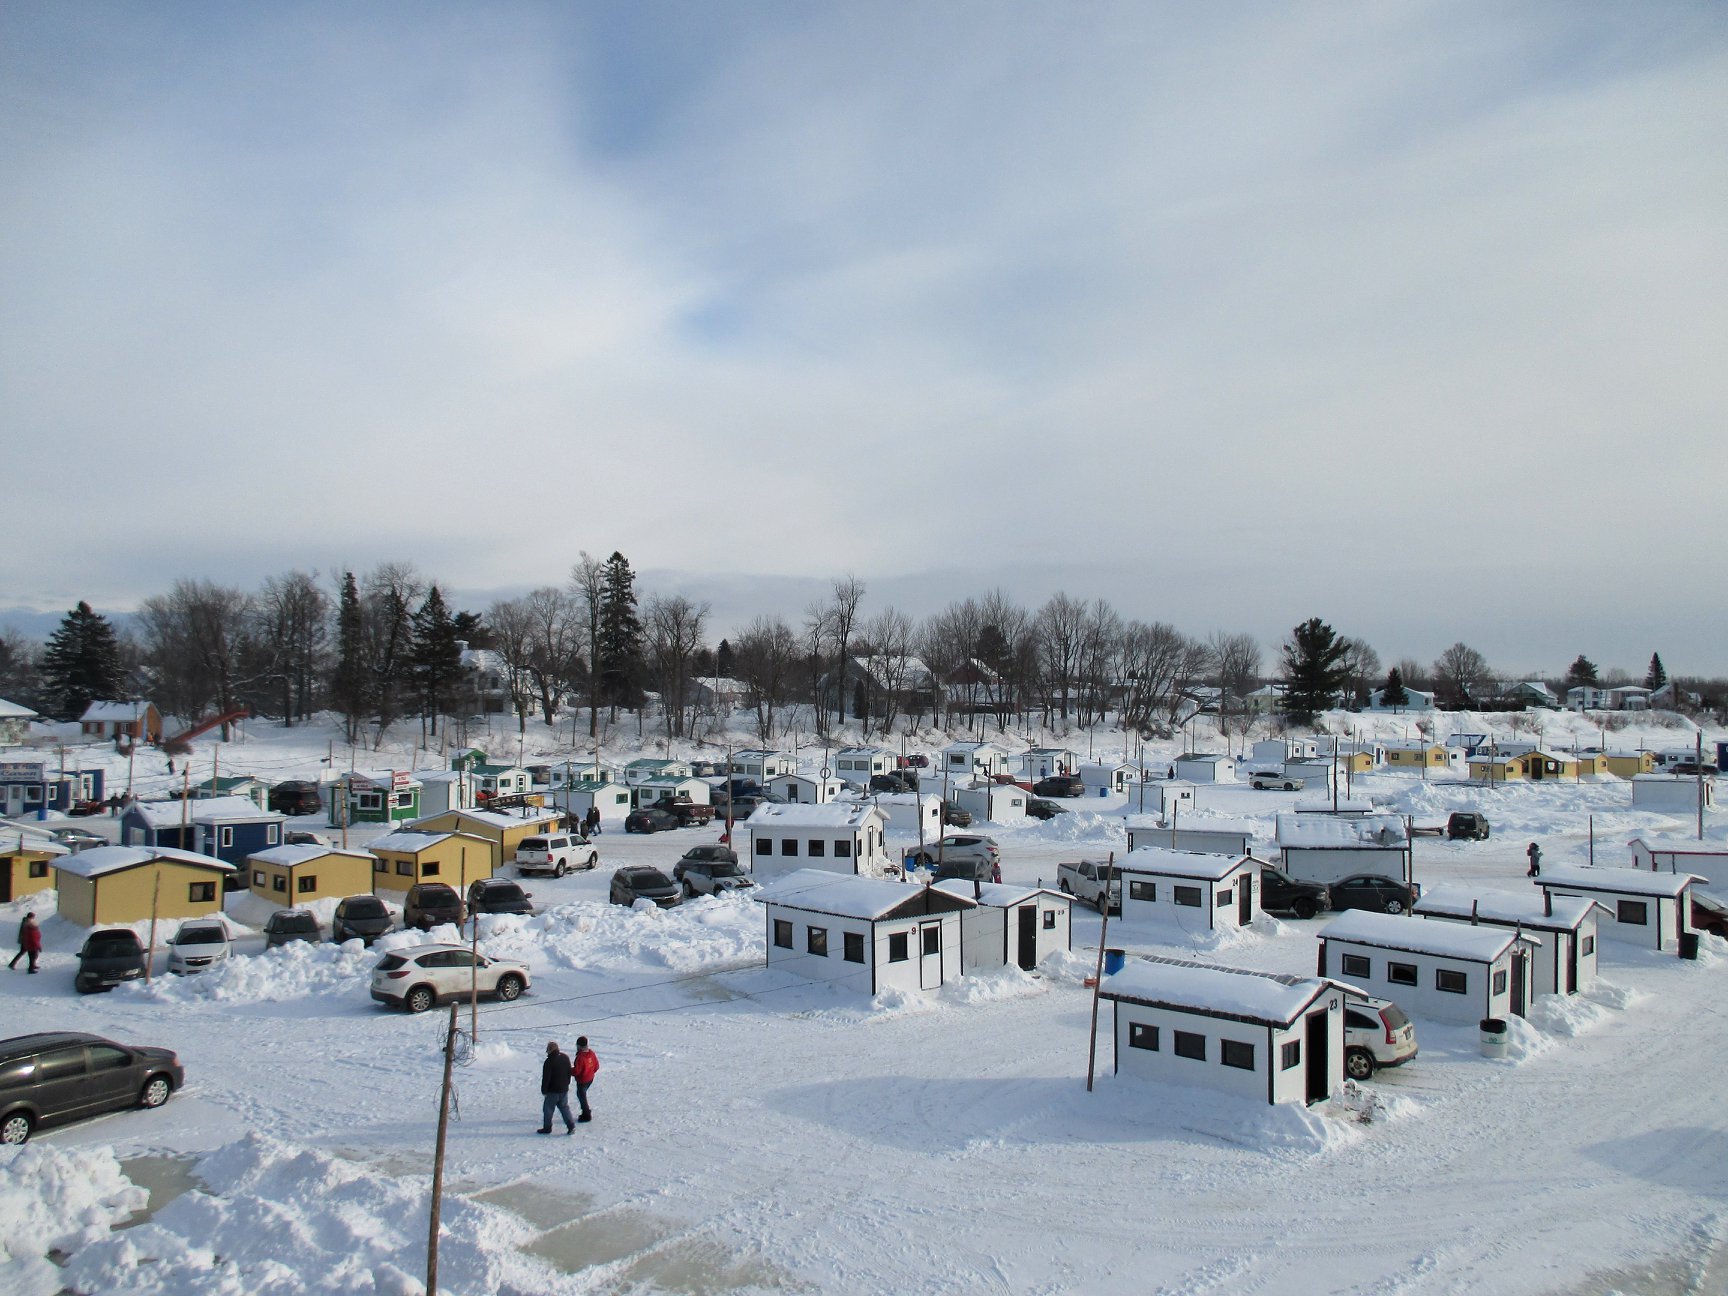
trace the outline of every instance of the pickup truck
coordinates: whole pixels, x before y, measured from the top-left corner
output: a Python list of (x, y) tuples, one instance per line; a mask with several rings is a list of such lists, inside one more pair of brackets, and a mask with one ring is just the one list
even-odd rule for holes
[(712, 822), (715, 816), (715, 806), (708, 804), (701, 804), (682, 799), (668, 799), (654, 803), (653, 808), (660, 809), (672, 814), (679, 819), (681, 827), (702, 826)]
[[(1104, 878), (1110, 867), (1107, 863), (1089, 860), (1074, 862), (1063, 862), (1058, 865), (1058, 885), (1060, 890), (1073, 896), (1077, 901), (1089, 904), (1104, 913)], [(1112, 913), (1120, 914), (1122, 897), (1121, 875), (1117, 874), (1109, 879), (1109, 908)]]
[(1490, 835), (1490, 826), (1485, 817), (1478, 813), (1470, 812), (1457, 812), (1450, 815), (1446, 825), (1413, 825), (1410, 831), (1413, 837), (1444, 837), (1451, 840), (1487, 840)]

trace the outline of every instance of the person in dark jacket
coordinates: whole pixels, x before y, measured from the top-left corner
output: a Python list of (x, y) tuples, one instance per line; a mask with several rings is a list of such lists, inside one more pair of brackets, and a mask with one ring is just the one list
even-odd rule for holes
[(1540, 876), (1541, 848), (1537, 843), (1531, 842), (1527, 848), (1527, 857), (1529, 862), (1527, 872), (1527, 877), (1536, 878)]
[(587, 1036), (581, 1036), (577, 1042), (577, 1049), (572, 1067), (572, 1074), (576, 1083), (577, 1095), (581, 1113), (577, 1120), (584, 1123), (592, 1121), (592, 1112), (587, 1099), (587, 1092), (597, 1074), (599, 1067), (597, 1055), (591, 1050)]
[(15, 970), (20, 959), (28, 958), (27, 971), (34, 975), (38, 970), (38, 961), (42, 946), (41, 931), (33, 912), (27, 912), (20, 925), (18, 934), (19, 948), (9, 963), (9, 968)]
[(572, 1064), (570, 1058), (563, 1054), (556, 1042), (549, 1042), (542, 1072), (543, 1117), (542, 1125), (536, 1132), (543, 1135), (552, 1134), (551, 1122), (554, 1110), (563, 1116), (567, 1135), (574, 1132), (575, 1123), (569, 1107), (568, 1094), (572, 1078)]
[(601, 820), (597, 806), (591, 804), (583, 819), (584, 835), (590, 837), (601, 834)]

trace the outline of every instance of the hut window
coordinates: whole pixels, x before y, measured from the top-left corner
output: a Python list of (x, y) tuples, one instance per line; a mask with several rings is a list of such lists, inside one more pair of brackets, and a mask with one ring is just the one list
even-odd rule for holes
[(1159, 1031), (1157, 1027), (1140, 1023), (1129, 1023), (1129, 1046), (1156, 1052), (1159, 1048)]
[(1387, 979), (1390, 983), (1414, 986), (1418, 984), (1418, 975), (1416, 965), (1401, 963), (1389, 962), (1387, 966)]
[(272, 890), (276, 892), (286, 892), (287, 888), (285, 875), (275, 875), (272, 879)]
[(1255, 1070), (1255, 1050), (1252, 1044), (1227, 1039), (1221, 1041), (1220, 1061), (1222, 1065), (1239, 1069)]
[(852, 853), (852, 842), (848, 839), (842, 839), (834, 841), (834, 858), (850, 858)]
[(1129, 882), (1129, 895), (1132, 900), (1156, 902), (1156, 884), (1151, 882), (1133, 881)]
[(1216, 896), (1216, 907), (1221, 908), (1225, 908), (1234, 903), (1234, 889), (1220, 890)]
[(193, 903), (209, 903), (215, 900), (216, 883), (212, 882), (195, 882), (189, 884), (189, 901)]
[(1056, 919), (1057, 917), (1056, 911), (1051, 909), (1042, 910), (1042, 927), (1046, 930), (1054, 930), (1057, 925)]
[(1344, 954), (1342, 958), (1341, 975), (1367, 978), (1371, 976), (1371, 963), (1368, 957), (1360, 955)]
[(49, 867), (46, 861), (29, 861), (27, 871), (28, 878), (47, 878)]
[(440, 866), (438, 862), (434, 861), (428, 861), (422, 867), (422, 877), (434, 877), (439, 875), (440, 871)]
[(317, 880), (315, 875), (303, 875), (298, 879), (297, 886), (298, 893), (314, 893), (317, 889)]
[(375, 857), (374, 866), (374, 871), (379, 872), (387, 872), (389, 867), (389, 863), (386, 859), (379, 857)]
[(939, 924), (932, 924), (922, 927), (922, 951), (924, 955), (929, 956), (939, 955), (941, 951), (941, 930)]
[(224, 848), (229, 848), (233, 846), (234, 837), (233, 835), (234, 831), (232, 827), (225, 826), (220, 829), (220, 846)]
[(825, 856), (827, 843), (820, 839), (813, 839), (808, 842), (807, 855), (812, 858), (820, 858)]
[(1492, 993), (1497, 995), (1506, 992), (1508, 985), (1508, 972), (1504, 970), (1498, 970), (1493, 973), (1492, 984)]
[(781, 948), (789, 949), (793, 948), (793, 925), (790, 920), (776, 919), (774, 923), (774, 946)]
[(1463, 994), (1467, 993), (1468, 981), (1467, 975), (1463, 972), (1451, 969), (1436, 969), (1436, 988), (1440, 991), (1448, 993)]
[(1648, 907), (1646, 902), (1626, 900), (1619, 900), (1617, 904), (1616, 916), (1618, 923), (1643, 926), (1648, 924)]
[(771, 855), (773, 848), (772, 840), (767, 838), (759, 838), (755, 840), (755, 853), (759, 855)]
[(1194, 1060), (1205, 1061), (1205, 1037), (1201, 1034), (1177, 1030), (1174, 1033), (1174, 1050), (1177, 1056)]
[(898, 962), (907, 961), (909, 957), (909, 949), (908, 934), (904, 932), (890, 934), (888, 943), (889, 957), (889, 962)]
[(1282, 1043), (1281, 1050), (1281, 1070), (1291, 1070), (1301, 1064), (1301, 1043), (1298, 1039)]
[(1582, 938), (1581, 951), (1581, 955), (1586, 956), (1594, 955), (1595, 945), (1595, 936), (1586, 936)]
[(827, 933), (825, 928), (807, 927), (807, 952), (814, 956), (827, 957)]
[(844, 960), (855, 963), (861, 963), (865, 962), (863, 937), (861, 933), (844, 932)]
[(783, 856), (790, 856), (795, 857), (798, 853), (798, 843), (797, 839), (781, 839), (780, 846), (780, 854)]
[(267, 825), (267, 844), (272, 845), (277, 844), (279, 839), (279, 825), (273, 824)]
[(1202, 889), (1198, 887), (1175, 885), (1173, 889), (1173, 897), (1175, 905), (1190, 907), (1203, 907)]
[(415, 868), (412, 861), (404, 860), (396, 862), (396, 873), (401, 876), (406, 876), (410, 877), (414, 876)]

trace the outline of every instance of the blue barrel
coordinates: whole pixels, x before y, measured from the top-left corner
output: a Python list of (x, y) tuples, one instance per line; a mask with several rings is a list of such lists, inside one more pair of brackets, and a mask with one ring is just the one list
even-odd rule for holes
[(1106, 948), (1104, 952), (1104, 974), (1109, 975), (1116, 974), (1124, 968), (1126, 959), (1125, 950), (1118, 948)]

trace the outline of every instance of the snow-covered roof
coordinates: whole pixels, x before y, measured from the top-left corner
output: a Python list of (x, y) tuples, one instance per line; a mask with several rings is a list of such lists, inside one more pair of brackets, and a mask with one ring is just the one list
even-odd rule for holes
[(1632, 782), (1637, 783), (1683, 784), (1692, 785), (1698, 781), (1698, 776), (1690, 774), (1640, 773), (1632, 776)]
[(36, 837), (21, 833), (14, 834), (9, 827), (4, 833), (0, 833), (0, 854), (31, 853), (40, 855), (59, 856), (72, 853), (70, 847), (50, 837)]
[(141, 699), (126, 700), (97, 700), (90, 703), (80, 718), (80, 722), (135, 722), (143, 719), (150, 704), (147, 700)]
[(1131, 872), (1214, 881), (1220, 880), (1253, 861), (1247, 856), (1189, 851), (1154, 846), (1137, 848), (1125, 853), (1118, 867), (1119, 872)]
[(1174, 763), (1178, 764), (1187, 763), (1232, 763), (1234, 758), (1226, 754), (1208, 753), (1185, 753), (1175, 757)]
[(257, 803), (244, 796), (221, 796), (194, 800), (190, 804), (190, 818), (193, 823), (208, 823), (238, 821), (282, 821), (285, 817), (281, 813), (260, 808)]
[(1320, 939), (1360, 943), (1407, 952), (1490, 963), (1499, 958), (1517, 942), (1528, 939), (1507, 928), (1444, 922), (1431, 922), (1413, 917), (1362, 910), (1348, 910), (1334, 919), (1318, 933)]
[(639, 787), (668, 787), (673, 788), (682, 787), (692, 783), (703, 782), (690, 776), (683, 776), (662, 774), (651, 776), (638, 782)]
[(1544, 889), (1575, 890), (1604, 893), (1615, 893), (1665, 898), (1678, 897), (1691, 883), (1708, 881), (1698, 875), (1681, 872), (1656, 872), (1629, 868), (1558, 865), (1544, 867), (1535, 882)]
[(281, 867), (292, 868), (311, 861), (334, 855), (369, 861), (370, 857), (365, 852), (345, 850), (327, 845), (306, 843), (283, 845), (252, 853), (248, 856), (249, 860)]
[(813, 805), (797, 803), (785, 804), (765, 802), (757, 806), (745, 823), (750, 828), (802, 827), (855, 828), (866, 825), (872, 817), (883, 818), (883, 812), (867, 802), (834, 802)]
[(1404, 849), (1408, 842), (1407, 827), (1402, 817), (1391, 814), (1356, 816), (1337, 816), (1283, 811), (1276, 816), (1278, 846), (1285, 848), (1302, 848)]
[(0, 697), (0, 719), (27, 719), (36, 717), (38, 713), (28, 708)]
[(1295, 812), (1305, 815), (1361, 816), (1372, 813), (1375, 808), (1371, 801), (1363, 799), (1340, 798), (1335, 802), (1329, 797), (1296, 802)]
[(755, 890), (755, 899), (763, 903), (784, 905), (844, 917), (875, 921), (894, 916), (922, 915), (975, 907), (970, 898), (940, 890), (936, 909), (930, 907), (932, 889), (898, 882), (803, 868)]
[(625, 767), (628, 770), (664, 769), (673, 767), (682, 768), (687, 768), (690, 762), (678, 760), (655, 758), (638, 758), (627, 763)]
[(1636, 836), (1629, 840), (1628, 846), (1640, 845), (1653, 854), (1698, 855), (1715, 857), (1728, 854), (1728, 842), (1720, 840), (1701, 840), (1692, 835), (1649, 833)]
[[(137, 815), (152, 829), (178, 827), (183, 821), (189, 825), (193, 822), (193, 801), (136, 801), (125, 812), (126, 817)], [(254, 814), (259, 810), (256, 804), (247, 799), (246, 804)], [(216, 803), (219, 798), (201, 803), (206, 806)]]
[(1470, 917), (1473, 911), (1483, 920), (1500, 924), (1517, 923), (1542, 930), (1575, 930), (1598, 905), (1595, 901), (1571, 897), (1554, 897), (1548, 906), (1537, 893), (1477, 892), (1462, 884), (1435, 886), (1423, 892), (1412, 911), (1420, 916)]
[(781, 750), (763, 749), (747, 749), (734, 752), (730, 758), (734, 761), (749, 759), (758, 762), (768, 758), (791, 759), (790, 753)]
[(975, 900), (979, 906), (1005, 908), (1014, 906), (1041, 896), (1048, 896), (1071, 903), (1071, 896), (1048, 888), (986, 882), (976, 883), (978, 894), (974, 895), (974, 882), (964, 879), (948, 879), (934, 884), (936, 888), (968, 900)]
[(54, 865), (57, 870), (88, 878), (95, 878), (161, 860), (186, 864), (224, 872), (234, 872), (234, 866), (215, 857), (172, 848), (111, 845), (91, 848), (66, 857)]
[(863, 756), (870, 757), (893, 754), (885, 748), (874, 746), (866, 746), (862, 747), (848, 747), (840, 749), (836, 752), (836, 756)]
[(1182, 832), (1213, 832), (1251, 837), (1256, 836), (1260, 828), (1255, 821), (1224, 816), (1206, 817), (1194, 814), (1182, 814), (1174, 824), (1162, 821), (1159, 815), (1152, 813), (1135, 813), (1124, 816), (1128, 828), (1136, 831), (1171, 830)]
[(854, 803), (912, 807), (916, 802), (926, 810), (940, 808), (942, 798), (934, 794), (923, 794), (907, 792), (894, 792), (892, 793), (867, 793), (867, 801)]
[(994, 752), (1006, 754), (1003, 748), (993, 742), (985, 741), (961, 741), (950, 744), (943, 749), (944, 752)]
[(609, 780), (578, 779), (564, 785), (568, 790), (580, 792), (593, 793), (609, 788), (621, 788), (621, 785)]
[(429, 771), (415, 775), (422, 784), (437, 783), (456, 783), (473, 776), (467, 771), (451, 770), (447, 771)]
[(407, 830), (399, 830), (376, 838), (367, 844), (371, 851), (384, 850), (412, 853), (417, 853), (450, 838), (464, 835), (453, 832), (426, 832)]
[(1100, 996), (1280, 1027), (1292, 1024), (1324, 993), (1339, 983), (1320, 978), (1288, 976), (1163, 958), (1136, 958), (1101, 983)]
[(529, 806), (524, 814), (514, 814), (506, 810), (452, 809), (413, 821), (407, 826), (411, 830), (425, 831), (421, 825), (457, 816), (461, 822), (492, 828), (503, 829), (519, 827), (526, 823), (541, 823), (561, 819), (561, 812), (554, 810), (535, 809)]

